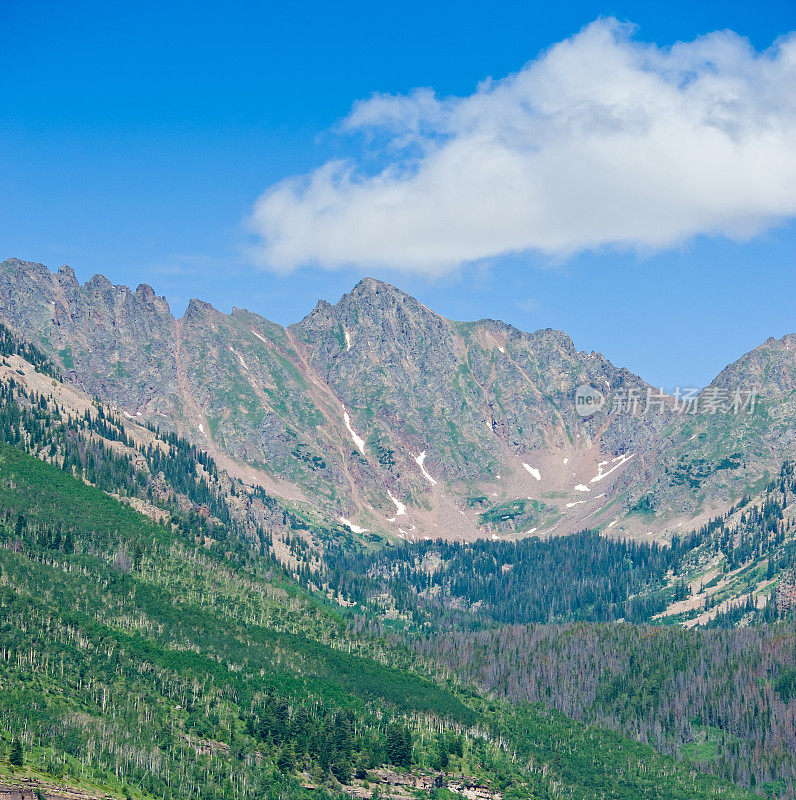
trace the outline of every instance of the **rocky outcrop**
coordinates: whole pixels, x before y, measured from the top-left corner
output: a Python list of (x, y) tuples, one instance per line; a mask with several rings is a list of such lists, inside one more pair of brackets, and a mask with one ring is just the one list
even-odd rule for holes
[(11, 779), (0, 780), (0, 800), (40, 800), (44, 798), (48, 800), (118, 800), (121, 795), (113, 795), (63, 786), (58, 786), (50, 783), (28, 778)]

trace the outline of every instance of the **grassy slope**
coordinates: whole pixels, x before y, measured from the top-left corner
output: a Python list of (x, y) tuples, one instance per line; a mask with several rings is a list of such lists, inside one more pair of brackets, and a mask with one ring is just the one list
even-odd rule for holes
[[(416, 768), (432, 763), (431, 730), (469, 731), (462, 763), (518, 797), (744, 798), (745, 792), (691, 773), (690, 768), (624, 739), (536, 709), (515, 709), (474, 696), (458, 696), (414, 673), (356, 653), (356, 649), (384, 658), (376, 643), (356, 643), (338, 621), (285, 581), (243, 572), (230, 563), (208, 556), (128, 507), (54, 468), (7, 446), (0, 446), (0, 499), (5, 547), (0, 549), (0, 705), (4, 738), (23, 734), (35, 767), (66, 780), (82, 779), (122, 792), (122, 784), (154, 796), (223, 798), (260, 796), (280, 784), (288, 797), (303, 790), (274, 772), (275, 744), (253, 738), (244, 720), (267, 689), (289, 702), (351, 713), (358, 729), (382, 735), (386, 719), (405, 719), (414, 731)], [(65, 553), (51, 545), (53, 529), (77, 542), (80, 554)], [(197, 738), (209, 752), (198, 752)]]

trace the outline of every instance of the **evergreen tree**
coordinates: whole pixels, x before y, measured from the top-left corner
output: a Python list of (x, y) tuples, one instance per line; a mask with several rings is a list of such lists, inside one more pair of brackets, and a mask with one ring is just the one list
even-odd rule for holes
[(386, 739), (386, 748), (388, 761), (396, 766), (407, 767), (411, 766), (412, 742), (411, 734), (408, 729), (399, 724), (393, 724), (388, 727)]
[(449, 753), (446, 739), (445, 739), (444, 735), (439, 735), (437, 743), (437, 764), (439, 769), (446, 770), (449, 765)]
[(288, 741), (280, 750), (277, 759), (277, 768), (284, 774), (290, 773), (294, 770), (296, 758), (292, 741)]
[(367, 752), (363, 750), (359, 754), (357, 758), (354, 777), (359, 780), (363, 780), (367, 778), (368, 774), (369, 761), (369, 757)]
[(24, 757), (23, 748), (21, 740), (17, 738), (11, 744), (9, 755), (9, 761), (12, 766), (18, 767), (22, 767), (24, 763)]

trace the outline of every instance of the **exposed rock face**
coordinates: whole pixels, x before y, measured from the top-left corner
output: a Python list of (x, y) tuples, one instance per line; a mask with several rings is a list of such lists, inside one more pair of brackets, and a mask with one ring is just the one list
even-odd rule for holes
[(42, 264), (9, 260), (0, 265), (0, 303), (4, 320), (36, 344), (50, 352), (58, 363), (90, 392), (121, 406), (171, 414), (177, 405), (173, 348), (174, 338), (174, 321), (165, 298), (156, 297), (150, 286), (142, 285), (134, 292), (123, 286), (115, 286), (102, 276), (96, 276), (81, 287), (70, 267), (63, 267), (54, 275)]
[[(768, 341), (719, 374), (712, 391), (760, 390), (755, 414), (684, 413), (669, 397), (658, 401), (652, 413), (642, 414), (647, 397), (656, 394), (641, 378), (613, 365), (600, 354), (578, 351), (565, 333), (548, 329), (529, 334), (492, 319), (469, 323), (448, 321), (392, 286), (366, 277), (334, 306), (321, 300), (307, 318), (285, 329), (253, 313), (237, 309), (229, 316), (195, 299), (179, 321), (172, 316), (167, 303), (144, 284), (134, 292), (97, 275), (81, 287), (69, 267), (52, 274), (45, 266), (11, 259), (0, 264), (0, 320), (48, 351), (75, 383), (137, 419), (184, 433), (221, 459), (220, 464), (241, 471), (292, 502), (304, 503), (332, 522), (408, 538), (431, 536), (521, 535), (529, 531), (560, 533), (598, 525), (624, 535), (670, 532), (721, 507), (796, 450), (796, 335)], [(590, 416), (579, 416), (574, 401), (576, 386), (596, 387), (609, 399), (603, 409)], [(620, 398), (637, 398), (637, 413), (630, 413)]]
[[(590, 441), (602, 435), (600, 418), (584, 419), (575, 413), (574, 390), (580, 384), (633, 388), (642, 393), (647, 385), (638, 377), (611, 364), (600, 355), (577, 351), (567, 334), (549, 329), (528, 334), (496, 321), (462, 323), (446, 320), (391, 286), (366, 278), (335, 306), (321, 302), (305, 320), (289, 328), (306, 347), (312, 365), (370, 433), (413, 453), (428, 452), (427, 468), (446, 481), (488, 481), (514, 468), (505, 462), (549, 450), (564, 450), (573, 446), (575, 435)], [(614, 452), (620, 452), (633, 442), (618, 424), (612, 431)]]
[(5, 780), (0, 782), (0, 800), (36, 800), (43, 796), (48, 800), (114, 800), (114, 796), (73, 787), (61, 787), (48, 783), (26, 778), (21, 778), (17, 780)]

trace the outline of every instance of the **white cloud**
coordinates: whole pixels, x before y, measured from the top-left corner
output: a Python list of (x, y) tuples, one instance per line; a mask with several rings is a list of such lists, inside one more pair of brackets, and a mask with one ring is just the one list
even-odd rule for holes
[(268, 268), (288, 271), (300, 265), (385, 267), (437, 276), (468, 262), (529, 250), (559, 256), (611, 245), (647, 249), (677, 245), (700, 233), (743, 239), (796, 214), (796, 34), (784, 38), (768, 52), (756, 53), (747, 41), (730, 32), (719, 32), (665, 49), (632, 40), (633, 29), (610, 19), (598, 20), (573, 37), (554, 46), (516, 73), (500, 80), (485, 80), (470, 97), (438, 99), (431, 89), (418, 89), (405, 96), (376, 95), (355, 105), (342, 131), (367, 133), (383, 164), (374, 174), (353, 160), (329, 162), (310, 174), (285, 180), (266, 191), (256, 204), (250, 223), (262, 240), (256, 256)]

